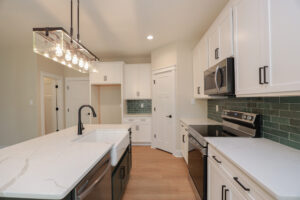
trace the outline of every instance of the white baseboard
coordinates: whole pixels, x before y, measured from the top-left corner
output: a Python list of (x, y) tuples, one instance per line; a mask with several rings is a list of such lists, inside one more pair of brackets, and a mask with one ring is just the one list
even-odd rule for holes
[(132, 146), (151, 146), (151, 143), (135, 142), (134, 143), (133, 141)]
[(175, 152), (173, 154), (174, 157), (179, 157), (177, 158), (183, 157), (181, 151), (179, 150), (175, 150)]

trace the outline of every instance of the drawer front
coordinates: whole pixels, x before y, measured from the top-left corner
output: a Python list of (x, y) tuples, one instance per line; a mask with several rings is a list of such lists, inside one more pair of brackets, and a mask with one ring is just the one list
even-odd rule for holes
[(127, 124), (134, 123), (135, 123), (138, 121), (134, 118), (123, 118), (123, 122)]
[(213, 147), (210, 144), (208, 150), (208, 155), (219, 167), (223, 169), (232, 182), (233, 185), (248, 199), (259, 200), (263, 200), (267, 199), (270, 200), (275, 199), (257, 183), (255, 182), (246, 174), (239, 168), (236, 166), (218, 151)]

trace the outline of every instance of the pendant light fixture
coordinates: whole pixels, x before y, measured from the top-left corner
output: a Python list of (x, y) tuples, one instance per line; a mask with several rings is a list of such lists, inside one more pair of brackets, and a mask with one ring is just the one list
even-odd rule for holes
[(68, 67), (80, 71), (78, 72), (87, 73), (89, 70), (89, 62), (95, 61), (99, 61), (99, 58), (95, 55), (83, 45), (80, 43), (79, 22), (79, 0), (77, 0), (77, 40), (73, 39), (73, 0), (71, 0), (71, 21), (70, 34), (64, 28), (60, 27), (53, 27), (33, 28), (33, 51), (36, 53), (60, 63)]

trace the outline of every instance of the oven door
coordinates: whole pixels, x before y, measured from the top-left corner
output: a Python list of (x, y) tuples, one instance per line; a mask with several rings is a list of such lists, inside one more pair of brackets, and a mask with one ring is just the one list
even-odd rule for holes
[(190, 175), (198, 192), (200, 197), (202, 200), (206, 200), (207, 198), (207, 148), (203, 146), (199, 143), (196, 140), (193, 136), (189, 134), (189, 141), (188, 162), (188, 166)]

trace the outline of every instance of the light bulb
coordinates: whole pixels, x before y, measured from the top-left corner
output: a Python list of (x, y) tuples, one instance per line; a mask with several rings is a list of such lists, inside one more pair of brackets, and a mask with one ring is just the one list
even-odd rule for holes
[(53, 59), (54, 61), (58, 61), (58, 60), (55, 56)]
[(72, 65), (70, 64), (67, 65), (69, 66), (67, 67), (72, 68)]
[(84, 69), (87, 70), (89, 69), (89, 65), (87, 61), (84, 66)]
[(79, 61), (79, 67), (82, 68), (84, 66), (84, 62), (82, 58), (80, 58)]
[(48, 53), (44, 53), (44, 55), (45, 57), (49, 58), (49, 54)]
[(78, 65), (78, 58), (76, 54), (73, 56), (72, 63), (76, 65), (77, 63)]
[(92, 72), (97, 73), (95, 72), (99, 72), (95, 69), (93, 69)]
[(61, 64), (66, 65), (66, 62), (63, 60), (61, 63)]
[(70, 50), (67, 50), (65, 56), (66, 61), (71, 61), (72, 57)]
[(57, 57), (61, 57), (63, 54), (63, 52), (60, 46), (60, 44), (57, 44), (56, 47), (56, 52), (55, 53)]

